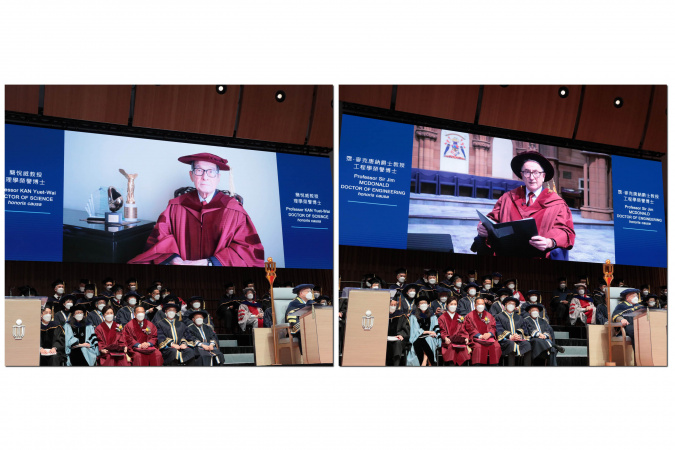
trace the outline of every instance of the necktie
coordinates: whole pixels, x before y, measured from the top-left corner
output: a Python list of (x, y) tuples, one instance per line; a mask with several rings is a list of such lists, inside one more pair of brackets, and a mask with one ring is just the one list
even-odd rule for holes
[(530, 206), (533, 202), (534, 193), (530, 192), (528, 195), (527, 206)]

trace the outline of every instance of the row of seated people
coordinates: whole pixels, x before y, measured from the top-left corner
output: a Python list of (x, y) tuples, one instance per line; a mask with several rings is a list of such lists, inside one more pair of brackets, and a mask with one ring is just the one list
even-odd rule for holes
[[(100, 364), (105, 365), (124, 365), (139, 354), (156, 355), (157, 342), (141, 343), (141, 351), (137, 350), (138, 346), (124, 346), (124, 357), (115, 349), (116, 359), (109, 359), (105, 353), (96, 353), (101, 338), (97, 330), (110, 334), (113, 329), (121, 333), (129, 327), (134, 333), (139, 326), (149, 335), (155, 330), (164, 364), (189, 364), (206, 365), (206, 358), (201, 354), (204, 349), (213, 357), (208, 365), (224, 364), (224, 359), (218, 348), (218, 340), (210, 314), (203, 307), (203, 297), (191, 297), (187, 305), (177, 296), (169, 294), (160, 301), (157, 286), (151, 286), (148, 297), (142, 298), (134, 291), (110, 298), (86, 295), (81, 298), (68, 294), (47, 302), (42, 313), (42, 337), (45, 342), (41, 349), (41, 365), (88, 365)], [(262, 305), (257, 302), (254, 287), (248, 287), (244, 289), (245, 300), (240, 302), (238, 309), (238, 322), (242, 329), (264, 327), (263, 321), (269, 318), (271, 327), (271, 307), (264, 311)], [(293, 291), (298, 297), (288, 305), (284, 318), (294, 327), (297, 323), (297, 311), (310, 304), (325, 304), (325, 300), (315, 301), (313, 284), (298, 285)], [(151, 356), (138, 356), (139, 365), (157, 365)], [(75, 364), (70, 357), (70, 348), (78, 348)], [(65, 340), (64, 346), (50, 344), (60, 337)], [(80, 343), (71, 340), (78, 331)], [(86, 361), (80, 358), (80, 353), (90, 356)], [(124, 343), (128, 344), (131, 337), (124, 335)], [(93, 286), (87, 285), (85, 291), (93, 290)]]
[[(68, 309), (77, 301), (84, 302), (95, 312), (106, 303), (101, 300), (106, 300), (115, 310), (116, 320), (123, 325), (127, 323), (132, 315), (132, 309), (137, 303), (144, 306), (150, 319), (154, 318), (156, 311), (161, 310), (160, 302), (173, 295), (172, 289), (155, 280), (146, 290), (146, 295), (140, 295), (138, 288), (138, 280), (130, 277), (126, 282), (126, 287), (115, 283), (114, 279), (109, 277), (103, 280), (103, 288), (96, 296), (97, 286), (86, 279), (81, 279), (79, 287), (70, 294), (66, 294), (65, 283), (61, 278), (51, 283), (54, 290), (52, 301), (56, 304), (55, 321), (62, 326), (69, 317)], [(225, 293), (218, 302), (215, 315), (220, 321), (220, 331), (226, 334), (250, 333), (253, 327), (272, 327), (272, 314), (270, 297), (268, 293), (259, 299), (252, 280), (244, 281), (244, 288), (241, 295), (237, 293), (234, 284), (230, 282), (225, 284)], [(183, 313), (187, 314), (191, 310), (206, 309), (205, 300), (198, 295), (190, 298), (187, 302), (180, 298)], [(321, 295), (321, 288), (317, 285), (313, 285), (312, 296), (317, 303), (324, 305), (331, 304), (329, 296)], [(37, 291), (29, 286), (22, 286), (19, 290), (22, 296), (38, 296)], [(92, 325), (97, 326), (102, 320), (100, 312), (88, 317)], [(217, 325), (210, 315), (205, 322), (215, 330)]]

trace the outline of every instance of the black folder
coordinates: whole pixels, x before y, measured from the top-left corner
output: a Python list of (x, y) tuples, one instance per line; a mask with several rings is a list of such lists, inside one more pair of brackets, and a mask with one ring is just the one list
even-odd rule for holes
[(535, 220), (531, 218), (508, 222), (496, 223), (477, 210), (476, 211), (481, 222), (488, 231), (488, 239), (491, 246), (495, 251), (497, 255), (504, 256), (531, 257), (536, 257), (540, 258), (545, 257), (545, 252), (538, 250), (529, 244), (529, 240), (534, 236), (538, 236), (538, 232)]

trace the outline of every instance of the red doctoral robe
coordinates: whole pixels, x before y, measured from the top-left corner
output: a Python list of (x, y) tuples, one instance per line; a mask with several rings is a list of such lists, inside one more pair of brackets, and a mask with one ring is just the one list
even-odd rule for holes
[(264, 267), (264, 249), (256, 230), (248, 215), (237, 200), (220, 192), (216, 193), (208, 204), (202, 206), (196, 190), (170, 200), (168, 206), (158, 219), (154, 228), (147, 241), (145, 251), (128, 262), (132, 264), (160, 264), (165, 263), (176, 254), (184, 260), (210, 259), (213, 265), (248, 267)]
[[(469, 337), (465, 330), (464, 323), (459, 321), (459, 314), (455, 313), (452, 319), (446, 311), (438, 318), (438, 322), (441, 334), (442, 352), (443, 359), (447, 362), (451, 361), (456, 365), (461, 365), (465, 362), (470, 359), (467, 345), (465, 343), (465, 339)], [(446, 337), (452, 342), (448, 346), (445, 341)]]
[[(499, 223), (519, 220), (534, 217), (540, 237), (541, 236), (555, 240), (558, 247), (569, 250), (573, 247), (575, 239), (574, 226), (571, 213), (565, 201), (552, 190), (544, 188), (531, 206), (526, 206), (526, 189), (523, 185), (508, 192), (501, 196), (488, 216), (492, 220)], [(550, 257), (547, 251), (546, 258)]]
[[(125, 344), (128, 352), (131, 356), (133, 366), (161, 366), (163, 363), (163, 358), (160, 352), (157, 348), (157, 328), (150, 321), (144, 320), (140, 325), (137, 319), (132, 319), (124, 328), (123, 335)], [(134, 346), (146, 342), (153, 345), (145, 349)]]
[[(497, 332), (495, 319), (489, 312), (485, 311), (480, 314), (475, 310), (465, 316), (464, 326), (467, 334), (469, 335), (472, 349), (472, 364), (487, 364), (489, 359), (490, 364), (496, 365), (501, 357), (501, 347), (499, 343), (496, 339)], [(486, 340), (477, 339), (476, 335), (490, 332), (493, 336)], [(487, 319), (489, 323), (484, 322)]]
[(124, 352), (125, 343), (123, 333), (123, 331), (118, 331), (119, 324), (113, 321), (110, 328), (105, 321), (96, 326), (95, 333), (98, 340), (99, 351), (105, 349), (109, 353), (100, 353), (99, 358), (99, 364), (102, 366), (129, 366), (130, 364), (127, 360), (127, 356)]

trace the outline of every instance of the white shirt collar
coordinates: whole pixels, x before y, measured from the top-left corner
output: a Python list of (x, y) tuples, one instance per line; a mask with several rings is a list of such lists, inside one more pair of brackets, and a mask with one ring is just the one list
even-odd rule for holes
[[(534, 197), (533, 201), (535, 201), (537, 199), (541, 192), (543, 188), (543, 184), (540, 188), (533, 192), (534, 193)], [(528, 196), (529, 196), (530, 190), (526, 188), (526, 200)]]
[(200, 202), (204, 202), (205, 200), (208, 204), (210, 202), (213, 197), (215, 193), (215, 191), (214, 191), (206, 198), (202, 198), (200, 194), (199, 196), (199, 192), (198, 195)]

